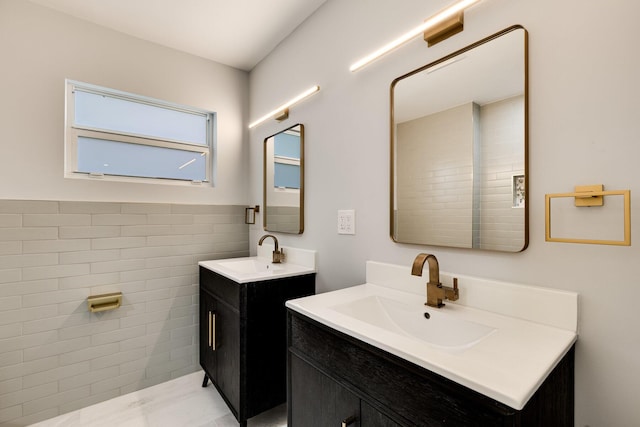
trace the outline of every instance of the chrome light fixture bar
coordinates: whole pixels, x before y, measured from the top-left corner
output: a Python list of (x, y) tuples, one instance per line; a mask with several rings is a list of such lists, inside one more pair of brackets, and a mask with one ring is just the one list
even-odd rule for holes
[(320, 90), (320, 86), (315, 85), (293, 98), (289, 101), (270, 112), (266, 114), (259, 119), (249, 124), (249, 128), (252, 128), (258, 125), (271, 118), (279, 119), (282, 120), (288, 118), (288, 109), (292, 106), (306, 98), (314, 94)]
[(451, 24), (453, 28), (448, 32), (438, 31), (433, 41), (427, 39), (427, 34), (424, 39), (428, 41), (430, 46), (445, 38), (462, 30), (462, 13), (468, 8), (481, 0), (462, 0), (452, 5), (424, 21), (424, 23), (412, 29), (400, 37), (383, 46), (377, 50), (354, 63), (350, 68), (351, 73), (357, 71), (389, 52), (397, 48), (417, 36), (431, 30), (441, 26), (451, 20), (454, 20)]

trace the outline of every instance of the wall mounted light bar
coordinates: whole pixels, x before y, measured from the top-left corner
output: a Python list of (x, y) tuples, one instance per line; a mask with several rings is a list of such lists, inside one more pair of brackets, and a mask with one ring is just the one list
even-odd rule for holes
[[(355, 72), (369, 64), (387, 53), (397, 48), (420, 34), (424, 34), (426, 40), (430, 46), (458, 32), (462, 31), (462, 13), (468, 8), (481, 0), (462, 0), (452, 5), (424, 21), (424, 23), (412, 29), (400, 37), (359, 60), (350, 66), (350, 71)], [(433, 32), (433, 38), (427, 34)]]
[(292, 106), (306, 98), (318, 92), (320, 88), (317, 84), (293, 98), (289, 101), (270, 112), (266, 114), (259, 119), (249, 124), (249, 128), (252, 128), (258, 125), (271, 118), (282, 120), (286, 119), (288, 116), (288, 109)]

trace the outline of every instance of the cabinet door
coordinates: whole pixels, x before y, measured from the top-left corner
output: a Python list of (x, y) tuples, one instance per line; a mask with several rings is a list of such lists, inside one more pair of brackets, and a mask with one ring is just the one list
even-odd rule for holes
[(238, 312), (224, 302), (218, 300), (216, 303), (215, 342), (216, 364), (216, 383), (227, 401), (232, 407), (237, 415), (240, 411), (240, 381), (242, 373), (240, 363), (241, 363), (240, 356), (241, 349), (240, 336), (240, 320)]
[(397, 423), (390, 418), (384, 414), (380, 412), (365, 402), (365, 401), (361, 401), (361, 427), (401, 427), (401, 424)]
[(215, 299), (208, 293), (200, 289), (199, 305), (200, 307), (199, 313), (200, 329), (199, 337), (200, 335), (200, 364), (211, 380), (215, 382), (217, 377), (216, 370), (216, 355), (213, 344), (214, 342), (216, 303)]
[(200, 363), (211, 380), (221, 392), (233, 411), (238, 415), (240, 408), (240, 324), (238, 312), (227, 304), (201, 289), (200, 294)]
[(290, 400), (289, 427), (338, 427), (344, 425), (350, 427), (360, 427), (360, 401), (358, 397), (301, 359), (291, 353), (290, 358), (291, 375), (290, 380)]

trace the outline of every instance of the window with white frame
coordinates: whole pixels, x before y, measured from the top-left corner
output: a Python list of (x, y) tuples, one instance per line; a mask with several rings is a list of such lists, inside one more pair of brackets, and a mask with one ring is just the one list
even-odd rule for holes
[(210, 182), (214, 133), (215, 113), (187, 107), (102, 87), (68, 80), (67, 91), (65, 150), (65, 176), (79, 176), (166, 180), (200, 182)]
[(300, 189), (300, 131), (288, 130), (274, 136), (274, 187), (282, 189)]

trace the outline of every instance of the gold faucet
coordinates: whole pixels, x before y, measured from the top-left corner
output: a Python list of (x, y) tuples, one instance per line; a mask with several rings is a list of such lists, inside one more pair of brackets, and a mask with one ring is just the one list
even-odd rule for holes
[(426, 305), (439, 308), (444, 306), (443, 300), (448, 299), (452, 301), (458, 300), (459, 296), (457, 278), (453, 278), (453, 288), (444, 286), (440, 283), (438, 262), (435, 256), (431, 254), (419, 253), (413, 262), (411, 274), (417, 276), (422, 276), (424, 264), (428, 261), (429, 273), (429, 280), (426, 286), (427, 300)]
[(263, 241), (268, 237), (269, 237), (273, 238), (274, 242), (274, 250), (272, 253), (272, 262), (275, 263), (279, 263), (283, 262), (285, 258), (285, 253), (284, 255), (283, 249), (279, 249), (278, 241), (276, 237), (275, 236), (270, 234), (266, 234), (259, 239), (258, 245), (262, 245)]

